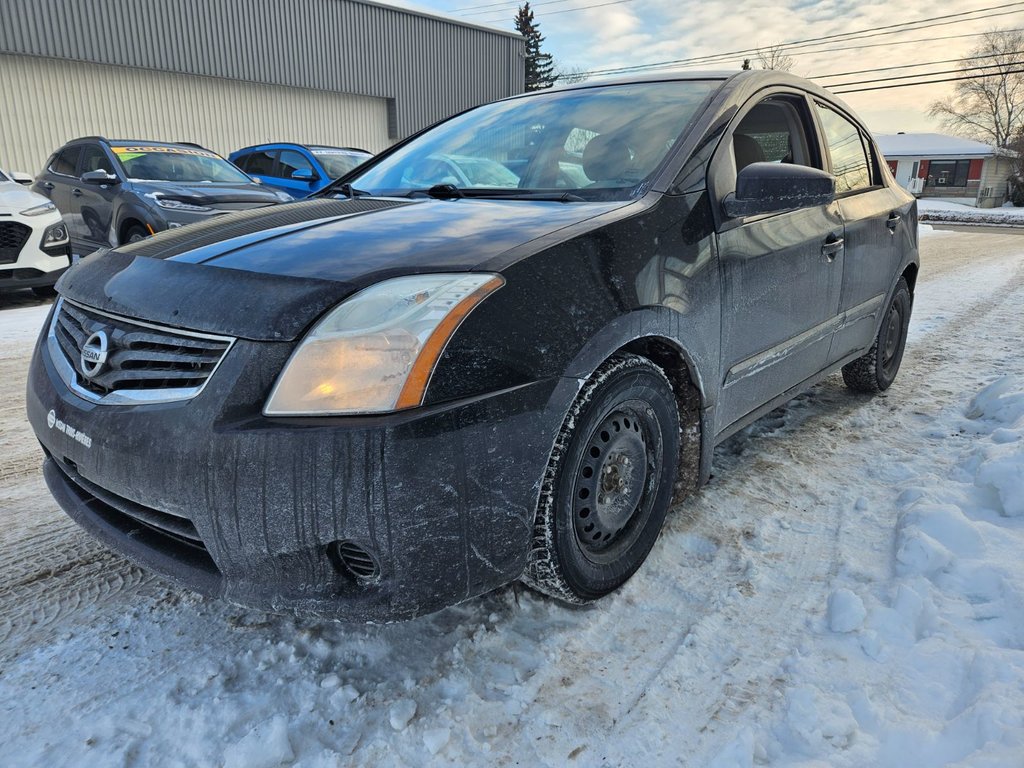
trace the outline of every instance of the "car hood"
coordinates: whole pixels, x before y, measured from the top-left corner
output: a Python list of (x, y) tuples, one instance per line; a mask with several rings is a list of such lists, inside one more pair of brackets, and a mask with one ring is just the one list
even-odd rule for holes
[(154, 182), (131, 180), (135, 192), (142, 196), (156, 195), (170, 197), (194, 204), (215, 207), (227, 204), (235, 208), (261, 206), (283, 202), (281, 198), (275, 191), (254, 183), (225, 184), (221, 183), (198, 183), (194, 184), (163, 182)]
[(455, 271), (499, 271), (513, 259), (543, 248), (555, 233), (600, 219), (629, 205), (629, 201), (568, 203), (526, 200), (407, 200), (366, 198), (353, 200), (319, 199), (220, 216), (209, 222), (162, 233), (141, 242), (94, 254), (69, 270), (57, 285), (62, 294), (81, 303), (121, 315), (196, 330), (262, 340), (293, 340), (322, 313), (361, 288), (387, 278), (407, 274)]
[(27, 209), (48, 203), (49, 199), (37, 193), (33, 192), (26, 186), (13, 182), (0, 182), (0, 212), (7, 214), (15, 214)]

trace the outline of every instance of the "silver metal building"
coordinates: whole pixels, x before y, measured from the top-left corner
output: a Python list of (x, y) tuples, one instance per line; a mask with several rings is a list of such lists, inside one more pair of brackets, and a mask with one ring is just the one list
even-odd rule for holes
[(436, 121), (468, 107), (524, 91), (524, 40), (516, 34), (365, 0), (61, 0), (0, 0), (0, 167), (33, 173), (39, 171), (49, 154), (67, 140), (82, 135), (197, 142), (223, 153), (261, 141), (292, 141), (362, 147), (375, 152)]

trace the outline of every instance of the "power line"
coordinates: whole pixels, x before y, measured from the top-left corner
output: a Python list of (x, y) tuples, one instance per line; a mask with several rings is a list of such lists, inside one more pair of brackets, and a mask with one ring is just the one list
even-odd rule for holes
[[(992, 53), (960, 57), (951, 59), (885, 67), (874, 68), (835, 73), (808, 75), (806, 79), (824, 79), (832, 77), (843, 77), (852, 75), (906, 69), (967, 61), (977, 59), (991, 58)], [(1000, 55), (1010, 56), (1017, 55), (1024, 55), (1024, 50), (1000, 52)]]
[[(791, 56), (819, 55), (830, 53), (871, 48), (896, 46), (924, 42), (931, 42), (945, 40), (979, 37), (988, 33), (983, 32), (941, 36), (934, 36), (927, 38), (918, 38), (902, 41), (892, 41), (854, 46), (848, 46), (792, 53)], [(662, 62), (645, 65), (639, 65), (621, 68), (588, 71), (580, 74), (594, 75), (599, 74), (627, 74), (632, 71), (636, 71), (641, 67), (645, 70), (653, 68), (673, 69), (691, 67), (704, 67), (721, 63), (714, 61), (695, 61), (687, 59), (682, 59), (675, 62)], [(1002, 30), (1006, 32), (1019, 32), (1024, 31), (1024, 27)]]
[[(977, 76), (971, 76), (966, 76), (951, 78), (946, 78), (908, 83), (886, 85), (836, 91), (834, 93), (839, 94), (856, 93), (861, 92), (927, 85), (938, 84), (974, 79)], [(1024, 73), (1024, 69), (1017, 69), (1005, 72), (1004, 74), (1019, 74)]]
[[(784, 52), (790, 55), (802, 55), (798, 53), (791, 53), (794, 49), (815, 47), (828, 41), (845, 42), (868, 39), (880, 36), (910, 32), (959, 22), (964, 20), (944, 21), (952, 16), (959, 17), (968, 14), (979, 13), (1007, 7), (1024, 5), (1024, 1), (986, 8), (905, 22), (878, 28), (867, 28), (846, 33), (842, 33), (781, 43), (778, 47)], [(634, 71), (671, 65), (704, 65), (719, 61), (733, 59), (749, 53), (757, 53), (758, 48), (749, 48), (722, 53), (622, 67), (593, 70), (586, 72), (591, 75)], [(1020, 9), (977, 17), (967, 21), (978, 20), (1020, 12)], [(951, 39), (955, 37), (974, 37), (984, 33), (928, 38), (928, 40)], [(840, 48), (813, 52), (822, 53), (845, 49)], [(884, 31), (896, 26), (905, 27), (894, 31)], [(835, 39), (845, 37), (842, 41)], [(905, 42), (920, 42), (920, 40)]]
[[(471, 10), (474, 9), (492, 9), (498, 6), (509, 6), (500, 10), (510, 11), (517, 8), (524, 3), (520, 0), (505, 0), (504, 2), (489, 4), (490, 5), (470, 6), (452, 9), (450, 12), (460, 16), (466, 16), (497, 13), (497, 10)], [(571, 0), (544, 0), (544, 2), (535, 3), (531, 3), (531, 10), (538, 7), (567, 2)]]
[[(936, 71), (873, 79), (830, 84), (824, 87), (831, 89), (854, 85), (912, 79), (928, 76), (947, 74), (965, 73), (973, 70), (994, 69), (999, 70), (1005, 67), (1015, 67), (1024, 66), (1024, 61), (1015, 61), (1002, 64), (982, 65), (953, 69)], [(975, 72), (971, 77), (978, 78), (1006, 74), (1000, 70), (993, 73)]]
[[(545, 13), (545, 17), (559, 14), (576, 12), (596, 8), (626, 3), (635, 2), (635, 0), (611, 0), (611, 2), (606, 2), (598, 4), (584, 6), (547, 12)], [(490, 23), (507, 19), (504, 14), (502, 15), (480, 20), (485, 23)]]

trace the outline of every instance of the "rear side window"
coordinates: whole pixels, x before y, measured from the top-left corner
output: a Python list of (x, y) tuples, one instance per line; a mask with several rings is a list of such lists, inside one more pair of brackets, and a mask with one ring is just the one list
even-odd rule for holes
[(81, 149), (80, 145), (66, 148), (59, 152), (50, 168), (50, 170), (56, 174), (74, 177)]
[(299, 151), (287, 149), (280, 150), (278, 172), (274, 175), (285, 179), (290, 178), (295, 171), (300, 170), (306, 170), (313, 171), (313, 167), (310, 161)]
[(836, 178), (836, 194), (869, 188), (873, 184), (871, 166), (863, 137), (859, 128), (840, 114), (824, 104), (818, 103), (817, 110), (832, 163), (832, 171)]
[(241, 169), (251, 175), (268, 176), (274, 175), (275, 157), (275, 152), (271, 150), (267, 151), (260, 151), (251, 153), (243, 157), (238, 164)]

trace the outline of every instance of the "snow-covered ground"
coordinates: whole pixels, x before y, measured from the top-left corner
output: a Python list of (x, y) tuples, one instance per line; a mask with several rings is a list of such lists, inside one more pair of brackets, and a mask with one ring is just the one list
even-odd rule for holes
[(922, 198), (917, 201), (921, 221), (930, 221), (967, 224), (985, 224), (997, 226), (1024, 226), (1024, 207), (1018, 208), (1009, 204), (995, 208), (978, 208), (958, 203), (932, 199)]
[(1019, 766), (1024, 764), (1024, 568), (1024, 238), (1016, 234), (932, 232), (926, 239), (907, 356), (894, 388), (879, 398), (850, 395), (835, 376), (720, 446), (711, 484), (673, 513), (649, 561), (618, 595), (579, 611), (511, 587), (415, 622), (383, 627), (353, 626), (262, 614), (184, 593), (131, 566), (90, 539), (59, 512), (39, 478), (40, 454), (21, 413), (25, 366), (44, 307), (0, 311), (0, 380), (9, 396), (0, 402), (0, 763), (6, 766), (390, 766), (447, 765), (558, 766)]

